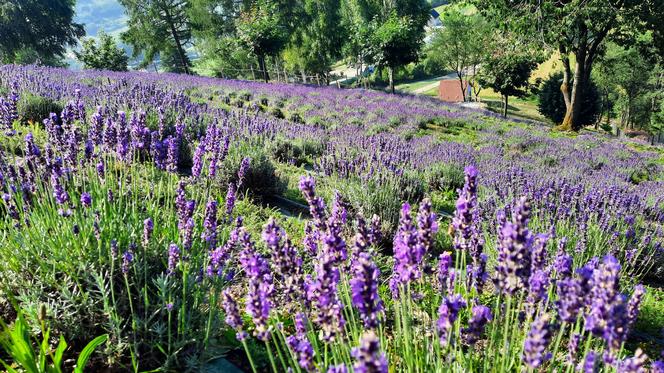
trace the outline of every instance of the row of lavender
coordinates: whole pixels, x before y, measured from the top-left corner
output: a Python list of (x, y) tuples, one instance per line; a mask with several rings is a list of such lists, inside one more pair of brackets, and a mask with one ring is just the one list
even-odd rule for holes
[[(131, 153), (131, 147), (150, 155), (161, 169), (167, 157), (178, 158), (174, 168), (199, 174), (204, 163), (210, 177), (214, 177), (219, 152), (228, 151), (229, 143), (256, 142), (262, 146), (281, 136), (293, 139), (308, 139), (322, 143), (325, 150), (314, 161), (314, 169), (322, 175), (336, 179), (383, 184), (391, 181), (427, 179), (429, 170), (441, 164), (451, 164), (459, 168), (475, 163), (485, 177), (481, 178), (483, 218), (493, 219), (497, 208), (514, 201), (515, 196), (527, 195), (531, 198), (542, 229), (549, 227), (567, 229), (579, 251), (599, 255), (610, 252), (647, 268), (657, 254), (662, 235), (659, 224), (664, 221), (664, 183), (658, 180), (634, 180), (634, 176), (644, 173), (648, 176), (662, 174), (661, 166), (654, 163), (656, 155), (632, 150), (624, 144), (591, 136), (551, 138), (537, 128), (523, 129), (484, 128), (480, 131), (474, 145), (438, 140), (433, 135), (408, 139), (401, 135), (416, 124), (406, 121), (393, 131), (376, 134), (356, 126), (354, 119), (346, 118), (328, 127), (314, 126), (275, 118), (250, 108), (229, 111), (214, 108), (215, 102), (195, 103), (189, 95), (207, 95), (217, 91), (236, 92), (250, 91), (257, 97), (267, 97), (272, 101), (306, 106), (309, 100), (319, 106), (329, 105), (328, 112), (335, 113), (337, 104), (361, 113), (375, 113), (390, 110), (413, 119), (423, 107), (429, 110), (428, 119), (462, 117), (470, 121), (478, 120), (477, 115), (436, 108), (430, 101), (407, 97), (398, 97), (369, 92), (284, 86), (170, 75), (86, 72), (78, 73), (55, 69), (7, 66), (1, 70), (0, 76), (12, 93), (5, 101), (4, 127), (8, 127), (19, 92), (32, 92), (61, 99), (73, 97), (64, 114), (70, 122), (80, 117), (83, 131), (89, 127), (87, 145), (99, 145), (103, 140), (123, 157)], [(587, 251), (589, 238), (597, 227), (608, 239)], [(359, 200), (353, 207), (367, 215), (380, 211)], [(395, 196), (418, 200), (423, 196), (419, 192)], [(80, 133), (75, 136), (67, 136), (68, 141), (86, 142)], [(131, 116), (116, 114), (118, 110), (131, 111)], [(637, 251), (646, 253), (645, 258), (635, 258)], [(97, 106), (95, 115), (85, 114)], [(148, 124), (149, 117), (157, 118)]]
[[(618, 289), (616, 259), (629, 264), (622, 272), (639, 277), (649, 266), (661, 240), (661, 185), (654, 181), (632, 185), (626, 170), (646, 164), (653, 156), (629, 151), (624, 145), (592, 139), (551, 139), (514, 130), (500, 136), (490, 129), (480, 132), (477, 147), (453, 143), (438, 143), (432, 136), (405, 140), (397, 133), (363, 134), (349, 125), (337, 128), (312, 128), (245, 110), (227, 112), (192, 103), (185, 94), (160, 94), (155, 82), (153, 89), (107, 101), (79, 87), (61, 115), (46, 119), (47, 142), (39, 145), (28, 135), (21, 156), (3, 153), (3, 188), (10, 241), (3, 259), (12, 264), (7, 276), (36, 271), (12, 256), (26, 259), (27, 264), (62, 247), (76, 247), (66, 255), (67, 264), (79, 260), (95, 269), (112, 268), (92, 282), (121, 286), (109, 295), (115, 310), (104, 310), (104, 331), (113, 331), (117, 349), (153, 362), (159, 360), (147, 346), (157, 326), (168, 327), (168, 347), (162, 359), (174, 365), (184, 346), (197, 332), (205, 335), (204, 349), (210, 348), (214, 326), (221, 316), (209, 294), (224, 295), (231, 326), (248, 328), (274, 349), (275, 364), (310, 370), (342, 365), (376, 363), (385, 368), (376, 346), (382, 346), (393, 366), (421, 370), (449, 367), (456, 370), (487, 368), (479, 365), (482, 351), (493, 352), (505, 368), (523, 364), (536, 368), (544, 363), (551, 321), (567, 322), (554, 339), (552, 367), (569, 367), (603, 353), (606, 366), (643, 365), (644, 356), (626, 361), (622, 345), (635, 315)], [(361, 222), (353, 244), (357, 251), (348, 256), (345, 242), (352, 236), (345, 205), (338, 200), (328, 221), (322, 200), (315, 196), (311, 179), (301, 184), (316, 224), (307, 227), (302, 250), (289, 243), (275, 223), (268, 224), (265, 247), (258, 251), (249, 234), (234, 222), (235, 195), (250, 161), (233, 179), (224, 199), (209, 181), (215, 178), (230, 149), (246, 142), (268, 143), (277, 135), (327, 138), (327, 152), (318, 163), (322, 174), (343, 179), (387, 177), (400, 178), (409, 170), (424, 170), (440, 162), (480, 165), (481, 202), (475, 202), (476, 173), (470, 168), (454, 222), (456, 259), (443, 255), (439, 264), (429, 258), (446, 246), (434, 240), (436, 219), (425, 202), (415, 227), (404, 208), (394, 242), (394, 269), (381, 276), (375, 263), (379, 229), (366, 230)], [(192, 151), (190, 202), (175, 188), (183, 163), (183, 148)], [(11, 95), (3, 102), (5, 125), (17, 118), (14, 103), (30, 83), (15, 83)], [(560, 343), (582, 339), (586, 347), (565, 361), (557, 354)], [(238, 295), (245, 299), (251, 322), (245, 327), (233, 313)], [(297, 311), (311, 310), (295, 332), (279, 325)], [(514, 329), (523, 319), (533, 323), (532, 338)], [(567, 295), (573, 299), (569, 317), (561, 315), (560, 303)], [(150, 111), (160, 98), (170, 96), (171, 109)], [(589, 292), (606, 300), (607, 304), (580, 304)], [(551, 263), (547, 252), (558, 249), (567, 252), (557, 264)], [(380, 283), (391, 283), (391, 298), (375, 293)], [(40, 236), (68, 225), (72, 227), (57, 238)], [(432, 266), (437, 266), (441, 287), (433, 288)], [(486, 340), (490, 347), (474, 351), (475, 340)], [(155, 274), (164, 273), (163, 286), (153, 286)], [(527, 232), (529, 226), (547, 233), (534, 238)], [(571, 295), (560, 289), (562, 279), (569, 279)], [(140, 304), (125, 303), (135, 294), (144, 295)], [(601, 284), (603, 272), (614, 273), (607, 286)], [(128, 96), (134, 99), (120, 105), (131, 114), (113, 111)], [(380, 312), (382, 302), (393, 305), (394, 312)], [(80, 270), (69, 268), (64, 274), (81, 277)], [(89, 101), (108, 105), (100, 109), (90, 108)], [(527, 207), (519, 198), (525, 194), (532, 203)], [(143, 250), (133, 243), (143, 235)], [(267, 261), (263, 250), (278, 256)], [(163, 306), (155, 320), (147, 317)], [(289, 305), (280, 310), (272, 310), (274, 304)], [(29, 251), (16, 252), (29, 241)], [(225, 204), (225, 212), (217, 213), (218, 204)], [(444, 337), (436, 344), (425, 338)], [(573, 268), (586, 268), (574, 276)], [(90, 258), (91, 246), (99, 251)], [(306, 284), (306, 294), (296, 291)], [(100, 315), (89, 315), (90, 324)], [(231, 276), (239, 270), (247, 276)], [(352, 351), (362, 340), (366, 345)]]

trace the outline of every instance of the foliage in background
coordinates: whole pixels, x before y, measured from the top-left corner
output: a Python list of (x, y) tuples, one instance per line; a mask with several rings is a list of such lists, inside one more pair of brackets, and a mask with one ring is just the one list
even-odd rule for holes
[[(560, 89), (563, 76), (562, 71), (551, 75), (545, 80), (539, 93), (538, 108), (539, 112), (554, 123), (562, 123), (565, 117), (566, 109), (563, 94)], [(578, 122), (584, 126), (596, 123), (600, 115), (599, 93), (595, 84), (591, 82), (589, 88), (585, 94), (582, 108), (577, 117)]]
[(162, 61), (168, 64), (169, 69), (183, 72), (187, 74), (191, 73), (191, 63), (187, 55), (186, 48), (192, 41), (192, 34), (190, 22), (188, 15), (189, 2), (185, 0), (118, 0), (124, 6), (128, 17), (128, 29), (121, 34), (122, 41), (133, 46), (133, 57), (144, 56), (139, 66), (145, 68), (154, 62), (156, 56), (160, 56)]
[[(73, 46), (77, 44), (77, 39), (84, 35), (84, 26), (74, 22), (74, 2), (70, 0), (15, 0), (0, 2), (0, 62), (6, 63), (19, 62), (37, 62), (46, 63), (53, 62), (57, 64), (58, 59), (63, 57), (68, 46)], [(29, 54), (30, 58), (26, 58)]]
[(84, 40), (80, 51), (75, 52), (76, 57), (83, 65), (87, 69), (95, 69), (115, 71), (127, 71), (127, 67), (128, 57), (122, 48), (118, 47), (114, 38), (103, 31), (99, 33), (97, 40), (90, 38)]

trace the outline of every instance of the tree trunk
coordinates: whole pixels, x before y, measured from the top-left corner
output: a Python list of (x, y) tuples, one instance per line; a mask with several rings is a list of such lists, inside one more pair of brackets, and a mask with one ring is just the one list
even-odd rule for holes
[(506, 95), (504, 95), (503, 113), (503, 117), (506, 118), (507, 118), (508, 110), (508, 96)]
[(457, 75), (460, 85), (463, 101), (464, 103), (466, 100), (466, 93), (463, 81), (463, 74), (458, 71), (457, 70)]
[(189, 65), (178, 33), (176, 29), (170, 13), (167, 9), (164, 9), (167, 23), (168, 23), (171, 30), (172, 37), (173, 37), (176, 45), (176, 49), (180, 60), (181, 65), (185, 73), (185, 74), (189, 75), (190, 73)]
[(261, 56), (258, 56), (259, 63), (259, 67), (261, 71), (263, 76), (263, 80), (267, 83), (269, 82), (269, 75), (266, 66), (265, 56), (263, 55), (259, 55)]
[(395, 92), (394, 79), (394, 71), (393, 67), (389, 66), (388, 68), (389, 84), (389, 88), (392, 94), (396, 93)]

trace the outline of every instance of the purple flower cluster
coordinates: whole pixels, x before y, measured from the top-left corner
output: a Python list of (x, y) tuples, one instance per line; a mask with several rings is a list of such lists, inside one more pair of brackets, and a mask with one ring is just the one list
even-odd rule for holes
[(353, 366), (354, 372), (363, 373), (388, 373), (388, 362), (385, 355), (380, 348), (380, 341), (374, 332), (370, 331), (363, 335), (360, 341), (360, 346), (355, 348), (351, 352), (351, 356), (356, 360)]
[(451, 343), (452, 329), (461, 309), (466, 307), (467, 304), (460, 294), (456, 294), (449, 297), (444, 297), (438, 309), (438, 315), (437, 328), (440, 344), (444, 347)]
[(553, 326), (548, 315), (544, 314), (532, 322), (531, 326), (524, 343), (523, 356), (523, 361), (529, 366), (534, 369), (539, 368), (544, 363), (552, 357), (551, 353), (546, 352), (552, 336)]
[(371, 260), (367, 253), (361, 253), (356, 261), (353, 265), (353, 277), (350, 282), (352, 305), (358, 309), (361, 318), (366, 328), (376, 328), (379, 322), (379, 318), (383, 310), (383, 305), (378, 292), (378, 280), (380, 272), (376, 265)]
[(525, 198), (521, 198), (518, 202), (513, 212), (512, 221), (504, 221), (500, 229), (498, 248), (498, 260), (494, 282), (497, 288), (502, 292), (508, 294), (514, 294), (518, 291), (525, 289), (531, 274), (531, 248), (533, 239), (528, 229), (530, 210), (529, 204)]

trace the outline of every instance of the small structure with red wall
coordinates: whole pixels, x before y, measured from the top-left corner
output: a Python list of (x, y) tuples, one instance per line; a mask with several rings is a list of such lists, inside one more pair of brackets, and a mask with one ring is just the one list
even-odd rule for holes
[[(441, 80), (439, 84), (438, 96), (440, 100), (447, 102), (463, 102), (464, 98), (459, 81), (455, 79), (448, 79), (444, 80)], [(467, 83), (468, 82), (464, 81), (464, 87), (467, 87)]]

